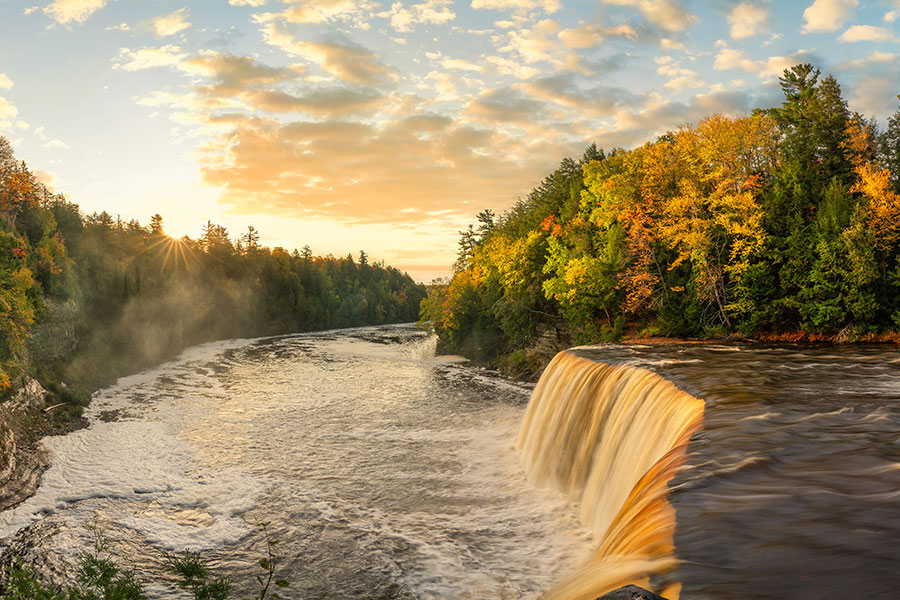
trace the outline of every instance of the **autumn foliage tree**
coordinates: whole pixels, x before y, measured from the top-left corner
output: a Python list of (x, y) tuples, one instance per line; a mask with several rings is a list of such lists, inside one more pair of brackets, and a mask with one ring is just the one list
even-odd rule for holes
[(62, 381), (85, 390), (113, 381), (118, 376), (164, 360), (189, 345), (229, 337), (242, 337), (414, 320), (426, 291), (407, 275), (383, 263), (355, 262), (352, 258), (316, 257), (307, 246), (303, 253), (260, 245), (260, 233), (251, 226), (234, 241), (225, 227), (208, 221), (199, 240), (171, 238), (165, 231), (162, 215), (154, 214), (146, 225), (105, 212), (83, 214), (78, 207), (40, 183), (27, 165), (16, 160), (8, 142), (0, 136), (0, 399), (14, 391), (16, 379), (26, 373), (52, 386)]
[(430, 320), (450, 351), (462, 351), (475, 332), (495, 331), (498, 355), (514, 353), (533, 343), (542, 326), (565, 332), (577, 343), (620, 337), (627, 325), (639, 333), (684, 336), (736, 334), (757, 335), (806, 332), (850, 339), (900, 328), (900, 111), (889, 119), (887, 132), (880, 133), (875, 122), (849, 112), (838, 81), (806, 63), (786, 70), (780, 80), (785, 102), (780, 106), (735, 119), (714, 113), (693, 126), (683, 126), (632, 150), (601, 151), (591, 146), (580, 161), (566, 159), (527, 198), (496, 219), (491, 231), (470, 228), (463, 236), (461, 257), (453, 280), (423, 305), (423, 320)]

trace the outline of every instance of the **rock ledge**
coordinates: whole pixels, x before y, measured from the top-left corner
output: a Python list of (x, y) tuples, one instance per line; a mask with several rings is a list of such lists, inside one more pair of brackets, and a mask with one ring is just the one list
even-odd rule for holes
[(628, 585), (612, 591), (596, 599), (598, 600), (666, 600), (666, 599), (654, 593), (634, 585)]

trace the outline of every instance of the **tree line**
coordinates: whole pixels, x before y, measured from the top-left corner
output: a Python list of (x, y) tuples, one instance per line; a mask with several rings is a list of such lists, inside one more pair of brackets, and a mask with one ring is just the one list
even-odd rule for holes
[(16, 160), (10, 143), (0, 136), (0, 396), (13, 392), (16, 378), (27, 373), (50, 385), (62, 381), (86, 391), (114, 381), (117, 376), (160, 362), (188, 346), (217, 339), (256, 336), (415, 320), (426, 289), (398, 270), (381, 262), (371, 263), (365, 252), (340, 258), (314, 256), (308, 246), (301, 251), (261, 246), (259, 234), (252, 226), (235, 238), (223, 227), (208, 221), (199, 239), (169, 237), (161, 215), (153, 215), (146, 227), (136, 220), (124, 221), (105, 212), (84, 215), (78, 206), (39, 182), (26, 163)]
[(807, 63), (785, 70), (780, 82), (785, 97), (781, 106), (736, 119), (713, 114), (694, 126), (683, 126), (633, 150), (616, 149), (607, 153), (591, 145), (579, 161), (567, 158), (523, 199), (499, 217), (488, 210), (478, 215), (478, 225), (461, 233), (459, 256), (450, 283), (432, 287), (422, 311), (446, 349), (490, 361), (499, 356), (522, 361), (523, 351), (547, 330), (561, 332), (576, 344), (617, 339), (626, 334), (688, 337), (729, 335), (846, 340), (871, 339), (900, 330), (900, 109), (893, 115), (882, 133), (875, 120), (849, 111), (838, 82)]

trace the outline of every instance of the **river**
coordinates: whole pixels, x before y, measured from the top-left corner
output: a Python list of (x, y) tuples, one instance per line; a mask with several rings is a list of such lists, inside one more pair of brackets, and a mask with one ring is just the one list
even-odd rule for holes
[[(287, 598), (375, 598), (391, 590), (420, 598), (529, 598), (551, 585), (558, 570), (577, 561), (590, 548), (589, 534), (579, 525), (571, 501), (556, 491), (534, 489), (525, 479), (512, 446), (531, 387), (513, 383), (455, 359), (435, 356), (435, 341), (409, 325), (214, 343), (190, 349), (175, 361), (122, 380), (96, 395), (88, 411), (91, 428), (48, 440), (52, 463), (36, 496), (0, 517), (4, 537), (40, 517), (33, 536), (46, 552), (47, 570), (62, 569), (92, 543), (93, 528), (102, 529), (112, 554), (135, 564), (146, 579), (159, 580), (162, 550), (204, 550), (216, 572), (233, 574), (236, 584), (253, 588), (265, 547), (255, 524), (268, 521), (271, 535), (280, 541), (278, 575), (292, 583)], [(174, 596), (171, 586), (150, 588), (160, 599)]]
[[(266, 544), (256, 524), (264, 521), (278, 543), (278, 575), (292, 582), (287, 598), (326, 598), (517, 599), (536, 598), (595, 554), (598, 544), (608, 549), (652, 545), (657, 567), (647, 584), (685, 598), (894, 598), (900, 586), (900, 352), (892, 349), (686, 345), (576, 348), (572, 356), (621, 366), (616, 403), (635, 403), (605, 458), (621, 487), (654, 489), (669, 499), (653, 500), (653, 517), (642, 507), (629, 526), (664, 520), (674, 528), (673, 545), (628, 532), (613, 544), (601, 540), (620, 520), (609, 480), (588, 498), (606, 513), (586, 519), (582, 495), (560, 485), (536, 485), (533, 465), (515, 448), (533, 386), (515, 383), (453, 357), (435, 357), (435, 341), (410, 326), (390, 326), (252, 340), (232, 340), (191, 348), (175, 361), (122, 380), (97, 394), (88, 412), (90, 428), (46, 441), (52, 462), (35, 497), (0, 515), (0, 536), (23, 543), (46, 572), (66, 572), (101, 530), (110, 554), (134, 564), (155, 598), (179, 597), (162, 572), (162, 551), (203, 551), (216, 572), (232, 574), (242, 597), (252, 588)], [(656, 443), (665, 463), (664, 477), (648, 478), (634, 456)], [(651, 383), (659, 392), (658, 404), (636, 404)], [(679, 413), (691, 414), (662, 442)], [(552, 394), (551, 406), (568, 402), (562, 394)], [(569, 365), (562, 380), (580, 377)], [(532, 435), (550, 436), (551, 423)]]
[(900, 352), (896, 346), (667, 345), (663, 346), (613, 346), (575, 351), (590, 359), (637, 366), (653, 370), (705, 402), (704, 428), (690, 444), (687, 467), (672, 482), (671, 502), (677, 514), (675, 545), (680, 564), (674, 576), (684, 584), (682, 597), (715, 599), (764, 598), (892, 599), (900, 597)]

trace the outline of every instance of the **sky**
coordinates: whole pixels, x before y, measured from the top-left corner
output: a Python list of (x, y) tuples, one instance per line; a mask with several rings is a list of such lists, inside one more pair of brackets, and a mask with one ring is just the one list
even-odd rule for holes
[(851, 109), (883, 123), (898, 107), (900, 84), (900, 0), (384, 0), (24, 0), (0, 0), (0, 131), (44, 181), (89, 213), (101, 210), (146, 224), (159, 212), (170, 235), (198, 237), (207, 220), (225, 226), (235, 239), (252, 224), (266, 245), (294, 249), (309, 245), (315, 254), (354, 255), (362, 250), (425, 281), (450, 274), (459, 234), (485, 208), (501, 213), (526, 194), (566, 156), (579, 157), (587, 145), (630, 148), (715, 112), (737, 117), (781, 102), (778, 74), (796, 63), (809, 62), (838, 78)]

